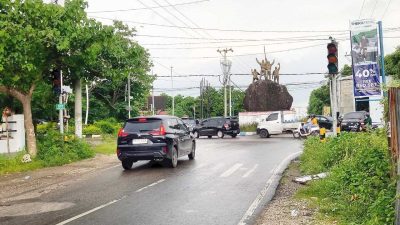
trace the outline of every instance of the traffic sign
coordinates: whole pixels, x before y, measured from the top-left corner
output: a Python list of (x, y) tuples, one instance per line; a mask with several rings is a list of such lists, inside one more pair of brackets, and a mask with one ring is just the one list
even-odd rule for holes
[(64, 110), (65, 108), (65, 104), (56, 104), (56, 110)]

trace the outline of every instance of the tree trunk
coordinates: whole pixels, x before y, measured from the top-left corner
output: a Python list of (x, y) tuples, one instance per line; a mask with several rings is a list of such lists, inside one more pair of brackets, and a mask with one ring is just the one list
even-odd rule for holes
[(74, 115), (75, 119), (75, 135), (80, 138), (82, 138), (82, 91), (81, 80), (79, 79), (74, 82), (75, 100), (75, 111)]
[(31, 104), (33, 92), (35, 88), (35, 87), (34, 83), (32, 85), (27, 93), (10, 87), (2, 86), (0, 84), (0, 93), (5, 93), (14, 97), (19, 101), (20, 101), (23, 107), (24, 119), (25, 132), (26, 138), (26, 144), (28, 151), (29, 154), (34, 158), (37, 154), (37, 146), (36, 139), (33, 122), (32, 117), (32, 111)]
[(24, 122), (26, 135), (26, 140), (28, 152), (32, 157), (36, 157), (37, 153), (37, 146), (32, 117), (31, 100), (31, 96), (24, 96), (24, 97), (21, 102), (23, 107), (24, 118)]

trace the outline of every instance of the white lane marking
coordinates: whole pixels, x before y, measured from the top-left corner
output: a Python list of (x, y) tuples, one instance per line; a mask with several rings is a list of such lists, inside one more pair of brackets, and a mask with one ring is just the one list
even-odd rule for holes
[(255, 166), (241, 177), (245, 178), (249, 176), (249, 175), (257, 169), (258, 165), (259, 164), (255, 164)]
[(234, 172), (240, 168), (243, 164), (237, 163), (234, 165), (229, 169), (219, 176), (222, 177), (227, 177), (234, 173)]
[(290, 155), (283, 160), (281, 162), (274, 170), (273, 174), (268, 180), (265, 185), (256, 198), (250, 206), (242, 218), (239, 222), (238, 225), (246, 225), (247, 223), (247, 221), (253, 214), (262, 200), (268, 192), (268, 191), (273, 180), (277, 176), (276, 171), (278, 171), (283, 167), (285, 162), (290, 159), (296, 155), (301, 153), (301, 151), (300, 151)]
[(82, 217), (99, 210), (103, 208), (113, 204), (125, 198), (127, 196), (124, 196), (119, 199), (117, 199), (102, 205), (85, 212), (71, 218), (61, 222), (55, 225), (64, 225)]
[(135, 191), (137, 193), (142, 191), (148, 188), (156, 185), (165, 181), (165, 179), (162, 179), (158, 181), (146, 186)]

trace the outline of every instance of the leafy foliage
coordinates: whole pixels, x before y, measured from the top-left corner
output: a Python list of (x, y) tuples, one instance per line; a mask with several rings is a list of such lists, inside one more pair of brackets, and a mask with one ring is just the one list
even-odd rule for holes
[(387, 74), (390, 75), (394, 75), (392, 76), (396, 79), (400, 79), (400, 47), (397, 47), (396, 51), (391, 54), (385, 56), (385, 69)]
[(387, 141), (384, 132), (380, 131), (372, 133), (344, 133), (338, 138), (328, 139), (327, 143), (321, 143), (318, 138), (308, 139), (305, 143), (304, 153), (301, 157), (301, 168), (303, 172), (310, 173), (329, 172), (329, 176), (325, 179), (313, 182), (299, 193), (301, 195), (315, 198), (321, 213), (325, 213), (337, 219), (343, 224), (393, 224), (394, 216), (395, 184), (395, 180), (390, 176), (391, 168), (391, 160), (388, 151)]
[(352, 67), (346, 64), (345, 64), (341, 70), (340, 69), (340, 74), (343, 76), (348, 76), (352, 75)]
[(325, 106), (330, 106), (330, 89), (328, 85), (324, 85), (319, 88), (312, 91), (310, 96), (308, 108), (308, 113), (311, 114), (322, 114), (324, 105)]

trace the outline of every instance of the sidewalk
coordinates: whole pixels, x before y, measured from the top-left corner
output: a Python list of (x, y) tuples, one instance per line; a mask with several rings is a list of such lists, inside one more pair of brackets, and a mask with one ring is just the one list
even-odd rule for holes
[(94, 158), (88, 159), (58, 167), (50, 167), (37, 170), (11, 174), (7, 175), (0, 175), (0, 204), (4, 204), (8, 202), (21, 200), (40, 197), (43, 194), (48, 193), (54, 190), (65, 187), (76, 181), (83, 180), (92, 175), (97, 171), (119, 166), (120, 166), (119, 162), (115, 155), (105, 155), (98, 154)]
[(303, 200), (296, 199), (295, 195), (302, 185), (292, 182), (292, 179), (295, 177), (300, 176), (299, 166), (300, 162), (295, 160), (289, 166), (281, 180), (275, 195), (271, 202), (268, 204), (254, 225), (296, 225), (303, 224), (301, 225), (315, 224), (313, 217), (315, 212), (307, 207), (307, 203)]

